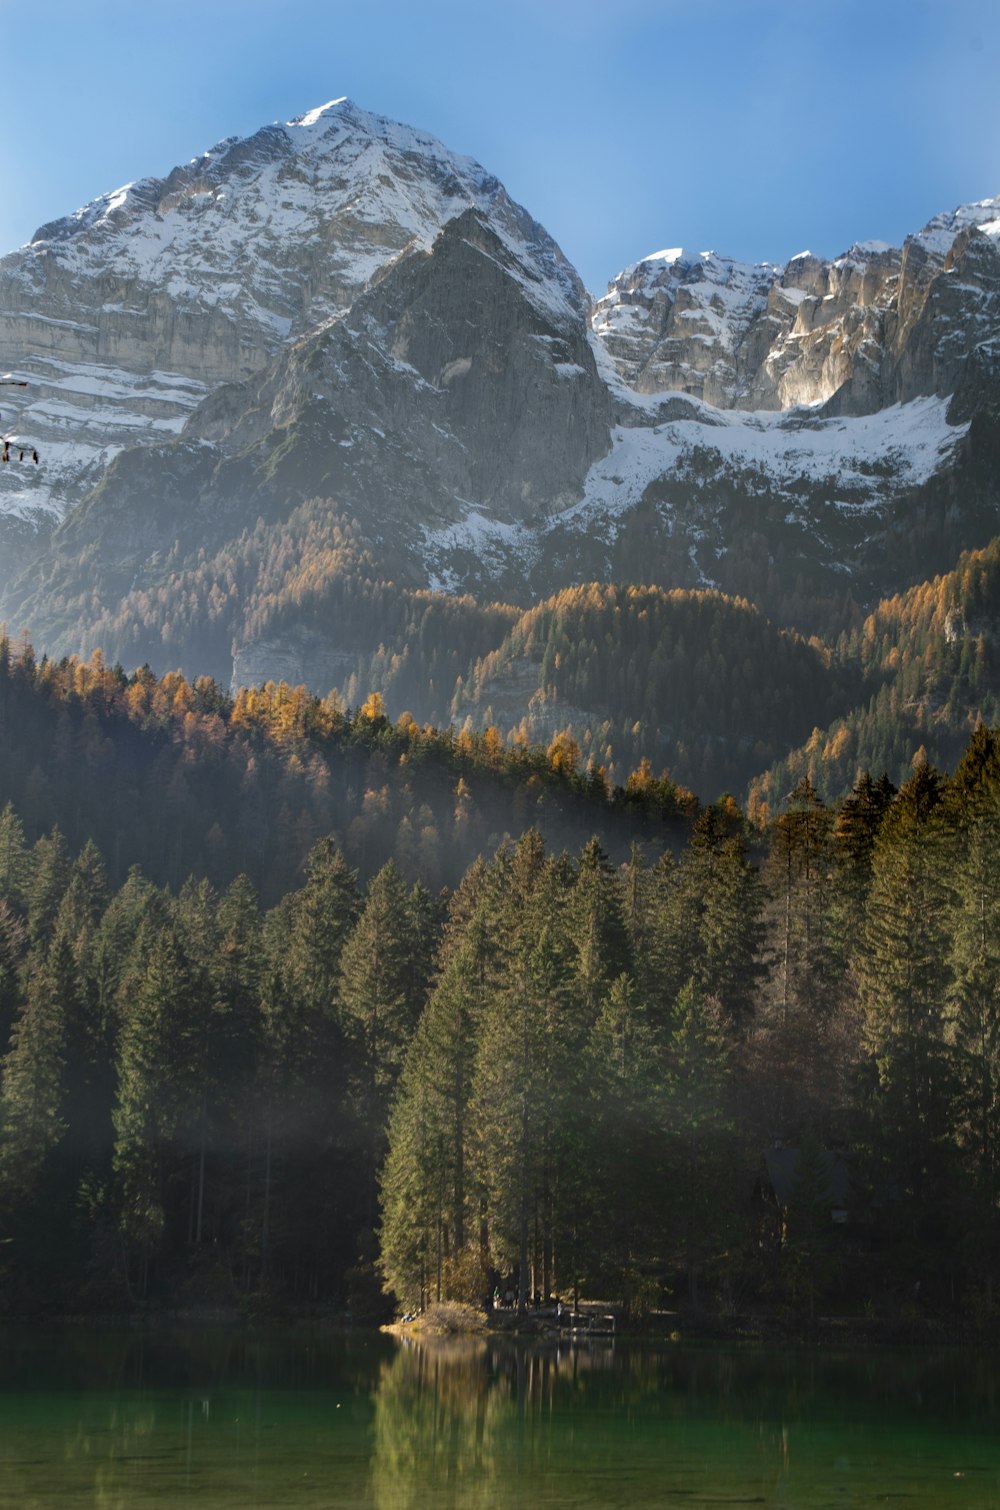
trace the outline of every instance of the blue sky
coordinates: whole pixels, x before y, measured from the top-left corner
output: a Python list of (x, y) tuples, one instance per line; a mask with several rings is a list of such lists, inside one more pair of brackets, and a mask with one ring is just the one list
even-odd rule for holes
[(431, 130), (453, 148), (476, 156), (546, 225), (595, 292), (623, 265), (665, 245), (711, 248), (749, 259), (783, 260), (804, 248), (832, 256), (857, 239), (897, 241), (942, 208), (1000, 192), (1000, 3), (990, 0), (636, 0), (598, 5), (588, 0), (366, 0), (31, 0), (0, 0), (5, 62), (0, 79), (0, 253), (28, 239), (39, 224), (137, 176), (163, 173), (218, 141), (346, 94), (363, 107)]

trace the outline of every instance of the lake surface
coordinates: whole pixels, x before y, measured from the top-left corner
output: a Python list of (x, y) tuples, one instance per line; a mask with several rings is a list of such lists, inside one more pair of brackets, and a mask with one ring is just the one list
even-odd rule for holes
[(1000, 1506), (1000, 1359), (979, 1353), (812, 1353), (592, 1343), (590, 1347), (518, 1346), (487, 1340), (406, 1345), (380, 1336), (207, 1330), (187, 1332), (0, 1331), (0, 1510), (94, 1507), (98, 1510), (242, 1510), (246, 1507), (484, 1510), (739, 1506), (830, 1507), (902, 1506), (920, 1510)]

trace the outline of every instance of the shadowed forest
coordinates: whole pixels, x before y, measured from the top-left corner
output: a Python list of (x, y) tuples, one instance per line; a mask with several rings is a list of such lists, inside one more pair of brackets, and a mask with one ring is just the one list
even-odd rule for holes
[(228, 698), (214, 683), (35, 657), (3, 640), (0, 649), (0, 1033), (0, 1307), (7, 1312), (124, 1310), (161, 1305), (319, 1306), (371, 1320), (437, 1296), (481, 1301), (502, 1281), (520, 1296), (598, 1295), (635, 1317), (664, 1306), (734, 1315), (757, 1311), (958, 1315), (988, 1328), (994, 1314), (1000, 1047), (1000, 743), (979, 726), (951, 777), (920, 761), (902, 787), (864, 776), (840, 805), (826, 805), (806, 777), (767, 819), (750, 825), (730, 798), (708, 807), (643, 765), (615, 789), (559, 736), (546, 748), (389, 722), (376, 696), (355, 712), (282, 686)]

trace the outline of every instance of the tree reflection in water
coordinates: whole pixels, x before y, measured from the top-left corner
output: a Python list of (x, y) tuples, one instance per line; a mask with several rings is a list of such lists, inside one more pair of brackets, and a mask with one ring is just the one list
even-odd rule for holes
[(1000, 1503), (1000, 1444), (994, 1427), (1000, 1403), (1000, 1367), (989, 1353), (829, 1353), (592, 1343), (579, 1348), (487, 1338), (399, 1343), (371, 1334), (299, 1329), (238, 1331), (219, 1328), (95, 1334), (86, 1328), (0, 1334), (0, 1510), (246, 1510), (293, 1506), (301, 1510), (544, 1510), (648, 1510), (678, 1501), (689, 1507), (753, 1503), (807, 1510), (833, 1504), (861, 1506), (903, 1496), (912, 1510), (985, 1510)]
[(657, 1507), (678, 1499), (688, 1507), (728, 1504), (819, 1506), (834, 1503), (866, 1504), (897, 1495), (923, 1510), (938, 1510), (946, 1493), (950, 1504), (984, 1509), (999, 1502), (1000, 1460), (989, 1403), (997, 1398), (996, 1366), (984, 1357), (779, 1353), (757, 1349), (648, 1349), (624, 1345), (552, 1350), (472, 1339), (465, 1341), (413, 1340), (382, 1365), (376, 1393), (370, 1483), (375, 1510), (519, 1510), (568, 1504), (589, 1509)]

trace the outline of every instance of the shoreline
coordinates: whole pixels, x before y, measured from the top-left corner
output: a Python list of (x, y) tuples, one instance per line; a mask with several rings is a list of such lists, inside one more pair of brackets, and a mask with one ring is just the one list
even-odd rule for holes
[(573, 1347), (592, 1343), (671, 1347), (699, 1346), (837, 1348), (878, 1350), (904, 1347), (938, 1347), (973, 1350), (1000, 1348), (1000, 1322), (978, 1327), (957, 1316), (820, 1316), (813, 1320), (763, 1313), (724, 1317), (707, 1314), (660, 1313), (642, 1324), (627, 1320), (606, 1307), (581, 1308), (577, 1316), (567, 1309), (559, 1319), (551, 1310), (487, 1312), (452, 1304), (430, 1307), (419, 1316), (382, 1323), (354, 1318), (342, 1311), (246, 1312), (236, 1307), (195, 1307), (150, 1309), (143, 1312), (27, 1313), (0, 1316), (0, 1329), (40, 1328), (52, 1332), (88, 1329), (137, 1333), (202, 1328), (241, 1331), (323, 1331), (348, 1335), (370, 1334), (415, 1341), (464, 1338), (524, 1342), (558, 1342)]
[(955, 1317), (917, 1316), (889, 1317), (855, 1316), (821, 1316), (811, 1319), (760, 1313), (729, 1317), (663, 1312), (644, 1324), (632, 1323), (604, 1307), (583, 1308), (576, 1315), (567, 1309), (560, 1318), (552, 1310), (474, 1312), (472, 1307), (461, 1308), (472, 1315), (442, 1318), (434, 1305), (422, 1315), (386, 1324), (379, 1330), (396, 1338), (422, 1340), (427, 1338), (468, 1336), (528, 1341), (548, 1340), (583, 1346), (591, 1341), (653, 1346), (715, 1345), (720, 1346), (886, 1349), (900, 1347), (994, 1348), (1000, 1345), (1000, 1325), (974, 1329)]

